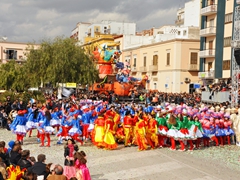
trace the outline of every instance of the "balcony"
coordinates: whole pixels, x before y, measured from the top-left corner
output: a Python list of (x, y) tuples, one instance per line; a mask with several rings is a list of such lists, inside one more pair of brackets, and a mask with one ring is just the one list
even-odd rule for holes
[(152, 65), (150, 66), (149, 67), (149, 71), (158, 71), (158, 65)]
[(178, 19), (176, 20), (175, 21), (175, 25), (179, 25), (177, 26), (182, 25), (184, 24), (184, 19)]
[(205, 72), (200, 72), (198, 73), (198, 77), (201, 79), (214, 79), (215, 77), (215, 71), (213, 70)]
[(199, 57), (202, 58), (215, 57), (215, 49), (206, 49), (208, 50), (203, 50), (199, 52)]
[(131, 70), (133, 72), (137, 72), (137, 68), (136, 67), (132, 67)]
[(147, 72), (147, 68), (144, 66), (140, 67), (139, 66), (139, 71), (142, 72)]
[(201, 29), (200, 32), (200, 36), (202, 37), (215, 36), (216, 34), (216, 27), (207, 27), (209, 28)]
[(206, 16), (214, 14), (218, 13), (217, 12), (217, 6), (215, 3), (214, 5), (210, 5), (201, 9), (201, 12), (200, 12), (202, 16)]
[(199, 65), (197, 64), (189, 64), (188, 70), (191, 71), (199, 71)]

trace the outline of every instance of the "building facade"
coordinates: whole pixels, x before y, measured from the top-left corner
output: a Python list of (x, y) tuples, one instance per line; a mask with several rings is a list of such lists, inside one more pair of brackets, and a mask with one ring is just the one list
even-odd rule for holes
[(92, 23), (80, 22), (78, 23), (77, 23), (76, 27), (72, 30), (71, 35), (70, 37), (76, 40), (78, 44), (79, 45), (80, 45), (84, 44), (85, 40), (84, 42), (85, 39), (83, 38), (87, 37), (88, 32), (88, 28), (91, 24)]
[[(13, 42), (3, 41), (5, 42), (0, 42), (0, 57), (1, 63), (6, 63), (10, 60), (14, 60), (19, 63), (23, 63), (27, 60), (25, 55), (27, 51), (28, 50), (26, 50), (29, 45), (30, 44), (24, 43)], [(38, 48), (39, 46), (39, 44), (34, 44), (34, 48)]]
[(200, 72), (207, 72), (211, 70), (215, 70), (211, 78), (221, 79), (222, 78), (229, 78), (231, 75), (231, 66), (232, 52), (231, 43), (233, 31), (233, 24), (234, 8), (236, 4), (235, 0), (202, 0), (201, 15), (201, 27), (200, 34), (201, 38), (199, 55), (200, 59)]
[(201, 0), (191, 0), (188, 2), (186, 2), (183, 8), (179, 8), (177, 12), (177, 18), (175, 22), (175, 25), (180, 26), (189, 27), (193, 26), (194, 27), (199, 27), (200, 23), (201, 16), (200, 15), (200, 10)]
[(123, 55), (122, 55), (125, 60), (130, 61), (131, 67), (131, 75), (138, 78), (142, 78), (143, 75), (147, 75), (150, 81), (149, 89), (156, 89), (160, 91), (167, 92), (189, 92), (189, 83), (198, 83), (198, 66), (199, 66), (198, 62), (199, 40), (181, 39), (173, 39), (167, 41), (159, 42), (134, 48), (128, 49), (123, 50)]

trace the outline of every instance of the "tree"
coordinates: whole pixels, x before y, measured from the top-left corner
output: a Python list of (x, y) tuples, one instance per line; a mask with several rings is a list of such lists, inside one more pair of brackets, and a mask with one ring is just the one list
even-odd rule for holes
[(25, 72), (31, 80), (29, 82), (33, 85), (40, 85), (40, 83), (51, 82), (54, 86), (56, 83), (77, 82), (75, 83), (87, 84), (87, 82), (93, 82), (98, 76), (98, 72), (96, 68), (94, 63), (84, 51), (81, 47), (75, 45), (74, 39), (61, 37), (57, 37), (53, 40), (43, 40), (40, 46), (37, 50), (32, 47), (34, 46), (29, 46), (27, 55), (27, 61), (25, 65)]

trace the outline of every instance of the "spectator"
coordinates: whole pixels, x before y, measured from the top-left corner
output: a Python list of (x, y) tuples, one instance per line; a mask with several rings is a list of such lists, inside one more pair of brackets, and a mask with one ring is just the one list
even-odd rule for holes
[(47, 180), (67, 180), (67, 178), (64, 174), (63, 176), (63, 167), (61, 165), (57, 164), (57, 166), (56, 164), (53, 170), (51, 175), (47, 177)]
[(0, 162), (0, 180), (4, 180), (7, 179), (6, 165), (2, 162)]
[(39, 154), (37, 158), (37, 161), (32, 167), (28, 168), (28, 171), (34, 173), (38, 175), (36, 176), (44, 176), (44, 179), (46, 179), (49, 173), (46, 172), (46, 163), (45, 165), (46, 156), (43, 154)]
[(3, 163), (7, 166), (8, 166), (10, 165), (9, 161), (9, 157), (7, 153), (6, 154), (4, 150), (4, 146), (1, 142), (0, 145), (0, 157)]
[(37, 180), (37, 175), (34, 173), (28, 171), (23, 175), (22, 179), (25, 180)]
[(17, 144), (15, 144), (13, 148), (10, 152), (9, 154), (10, 162), (12, 165), (16, 166), (18, 162), (21, 158), (21, 152), (22, 150), (21, 145)]
[(32, 166), (34, 164), (30, 162), (29, 159), (30, 155), (30, 151), (28, 150), (23, 150), (21, 154), (21, 158), (18, 162), (17, 165), (19, 165), (21, 169), (27, 168), (26, 169)]

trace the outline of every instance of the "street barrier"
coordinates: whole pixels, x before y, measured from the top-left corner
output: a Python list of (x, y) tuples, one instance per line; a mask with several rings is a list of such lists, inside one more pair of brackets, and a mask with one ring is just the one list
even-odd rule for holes
[(220, 103), (228, 101), (230, 101), (229, 97), (230, 95), (230, 91), (218, 92), (214, 92), (211, 96), (211, 92), (207, 91), (203, 91), (202, 93), (202, 97), (201, 95), (202, 102), (216, 103)]

